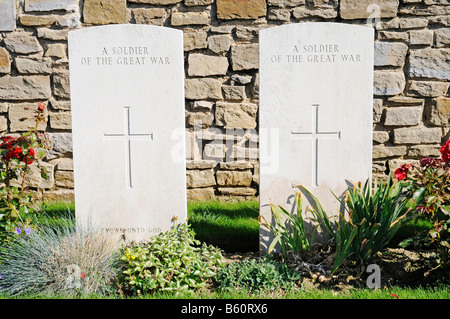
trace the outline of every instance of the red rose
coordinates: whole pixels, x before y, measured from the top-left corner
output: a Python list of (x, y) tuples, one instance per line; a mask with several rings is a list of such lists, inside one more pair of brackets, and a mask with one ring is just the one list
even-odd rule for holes
[(14, 146), (5, 156), (5, 157), (8, 161), (12, 159), (12, 158), (16, 158), (20, 159), (20, 158), (22, 154), (22, 148), (19, 146)]
[(29, 150), (27, 156), (24, 156), (23, 158), (23, 162), (27, 163), (28, 164), (32, 164), (35, 158), (35, 152), (33, 148), (29, 148), (31, 149)]
[(441, 152), (443, 161), (446, 163), (450, 161), (450, 140), (449, 140), (441, 147), (440, 152)]
[(409, 164), (402, 164), (395, 172), (395, 176), (399, 181), (404, 179), (407, 178), (407, 174), (409, 171), (411, 167), (411, 165)]
[(38, 110), (40, 111), (44, 111), (45, 107), (45, 104), (43, 102), (39, 102), (41, 103), (38, 103)]

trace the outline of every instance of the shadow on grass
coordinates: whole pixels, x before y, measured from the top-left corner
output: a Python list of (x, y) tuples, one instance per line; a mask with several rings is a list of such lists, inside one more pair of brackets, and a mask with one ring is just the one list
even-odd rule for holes
[(209, 202), (192, 202), (188, 203), (188, 211), (189, 223), (196, 234), (196, 238), (201, 241), (218, 247), (222, 249), (226, 252), (253, 252), (259, 250), (259, 225), (258, 221), (259, 211), (259, 203), (255, 201), (235, 202), (227, 203), (213, 201)]

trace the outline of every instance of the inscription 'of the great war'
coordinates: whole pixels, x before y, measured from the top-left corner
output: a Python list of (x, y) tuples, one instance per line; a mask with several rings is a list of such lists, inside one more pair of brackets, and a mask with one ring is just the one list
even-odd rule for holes
[(172, 62), (169, 56), (162, 56), (152, 55), (151, 48), (138, 46), (139, 47), (121, 46), (114, 46), (112, 47), (103, 47), (100, 54), (96, 56), (86, 57), (81, 57), (81, 64), (84, 65), (110, 66), (115, 65), (133, 66), (146, 65), (168, 65)]
[(306, 44), (302, 45), (294, 45), (290, 54), (271, 55), (271, 62), (276, 63), (332, 63), (340, 61), (345, 62), (361, 62), (361, 54), (353, 54), (345, 53), (340, 51), (339, 45), (335, 44)]

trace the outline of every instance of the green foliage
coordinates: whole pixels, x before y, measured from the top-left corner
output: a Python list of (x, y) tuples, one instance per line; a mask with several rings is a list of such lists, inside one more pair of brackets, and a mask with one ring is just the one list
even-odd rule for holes
[(117, 274), (119, 239), (107, 234), (89, 229), (76, 228), (73, 216), (66, 216), (68, 218), (59, 220), (53, 224), (49, 218), (46, 225), (39, 225), (36, 230), (27, 236), (23, 236), (10, 243), (0, 256), (0, 282), (1, 292), (11, 296), (27, 294), (36, 294), (51, 295), (55, 294), (68, 295), (103, 294), (112, 292), (113, 283)]
[(244, 260), (240, 262), (232, 263), (221, 269), (215, 277), (215, 281), (220, 292), (234, 292), (241, 289), (249, 292), (262, 291), (269, 291), (281, 289), (289, 291), (296, 287), (295, 282), (301, 278), (300, 274), (288, 268), (286, 264), (271, 259), (266, 256), (260, 259)]
[(280, 206), (273, 203), (270, 203), (271, 210), (273, 218), (273, 223), (269, 223), (263, 218), (264, 222), (263, 224), (270, 229), (274, 236), (274, 237), (268, 249), (268, 253), (270, 254), (278, 243), (281, 248), (281, 254), (286, 258), (289, 252), (301, 253), (311, 248), (311, 244), (306, 231), (302, 211), (302, 203), (301, 194), (295, 194), (296, 214), (291, 215), (287, 210)]
[[(38, 125), (43, 120), (45, 105), (40, 102), (36, 111), (35, 109), (35, 127), (24, 133), (20, 137), (14, 138), (10, 136), (6, 136), (0, 137), (0, 241), (0, 245), (4, 242), (14, 240), (15, 234), (18, 235), (26, 229), (30, 229), (30, 222), (38, 207), (35, 203), (35, 197), (32, 192), (25, 188), (27, 176), (31, 173), (30, 167), (33, 163), (39, 167), (39, 160), (45, 156), (50, 146), (50, 142), (46, 133), (38, 131)], [(47, 178), (45, 171), (42, 167), (41, 174), (43, 178)]]
[(418, 232), (413, 236), (402, 242), (399, 246), (406, 247), (412, 245), (417, 248), (426, 247), (430, 247), (435, 248), (439, 256), (438, 260), (439, 266), (448, 267), (450, 259), (450, 164), (438, 159), (432, 159), (427, 157), (420, 160), (420, 166), (416, 165), (409, 165), (407, 174), (403, 175), (399, 182), (403, 188), (403, 192), (417, 204), (414, 214), (415, 218), (433, 223), (431, 229)]
[(158, 290), (176, 292), (195, 290), (206, 286), (207, 280), (215, 276), (218, 269), (223, 266), (225, 261), (219, 249), (209, 245), (203, 244), (199, 246), (200, 242), (196, 240), (194, 232), (190, 229), (188, 224), (181, 224), (164, 233), (152, 237), (148, 242), (129, 244), (121, 250), (121, 273), (119, 277), (119, 287), (125, 294), (143, 294), (152, 293)]
[(319, 223), (321, 229), (329, 233), (336, 243), (336, 256), (333, 267), (334, 272), (347, 259), (365, 264), (379, 251), (386, 246), (402, 225), (406, 222), (408, 213), (414, 205), (413, 201), (409, 201), (400, 193), (401, 188), (398, 184), (390, 185), (389, 180), (386, 184), (376, 182), (372, 190), (367, 180), (362, 188), (360, 184), (348, 188), (345, 198), (340, 200), (347, 212), (348, 217), (341, 214), (341, 220), (331, 219), (323, 209), (319, 201), (305, 188), (301, 186), (301, 190), (306, 194), (312, 203), (311, 211)]

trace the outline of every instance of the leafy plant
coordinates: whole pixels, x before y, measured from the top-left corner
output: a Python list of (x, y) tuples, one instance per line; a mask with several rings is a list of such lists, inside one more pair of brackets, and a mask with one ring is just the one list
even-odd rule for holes
[(347, 212), (348, 217), (340, 214), (341, 218), (338, 222), (334, 217), (332, 221), (323, 209), (318, 200), (305, 188), (301, 187), (302, 191), (306, 192), (309, 196), (313, 200), (314, 204), (311, 210), (321, 224), (322, 229), (326, 230), (333, 238), (336, 243), (336, 256), (333, 268), (334, 272), (346, 259), (350, 259), (359, 263), (365, 264), (379, 251), (386, 246), (404, 222), (406, 222), (408, 213), (413, 209), (414, 203), (403, 196), (400, 185), (396, 184), (390, 185), (389, 179), (385, 184), (375, 182), (373, 190), (371, 188), (368, 179), (362, 188), (360, 183), (353, 187), (349, 187), (345, 198), (340, 200)]
[(220, 292), (230, 292), (242, 289), (249, 292), (260, 291), (269, 291), (278, 289), (291, 290), (296, 286), (295, 282), (301, 278), (300, 274), (290, 268), (284, 263), (273, 260), (268, 257), (264, 257), (260, 259), (244, 260), (240, 262), (232, 263), (221, 269), (215, 277), (215, 281)]
[[(44, 132), (38, 132), (38, 124), (44, 120), (44, 113), (45, 105), (39, 102), (37, 110), (34, 110), (35, 116), (35, 127), (24, 133), (20, 137), (14, 138), (10, 136), (6, 136), (0, 137), (0, 243), (10, 240), (19, 229), (27, 229), (30, 225), (30, 218), (37, 209), (33, 193), (28, 191), (25, 186), (27, 178), (31, 172), (30, 167), (35, 162), (39, 167), (39, 160), (45, 156), (50, 146), (48, 135)], [(45, 170), (41, 167), (41, 174), (43, 178), (47, 178)]]
[(274, 237), (268, 249), (269, 254), (272, 252), (277, 244), (281, 247), (281, 255), (286, 258), (289, 252), (301, 253), (311, 248), (311, 242), (305, 229), (305, 225), (302, 212), (302, 202), (301, 193), (296, 193), (295, 198), (296, 214), (291, 214), (285, 209), (279, 205), (270, 202), (270, 206), (273, 218), (273, 223), (268, 223), (263, 216), (259, 219), (264, 225), (270, 229)]
[(188, 224), (181, 224), (164, 233), (153, 237), (147, 242), (137, 244), (133, 243), (123, 248), (121, 252), (121, 273), (119, 277), (119, 288), (123, 293), (140, 295), (154, 292), (158, 290), (176, 292), (195, 290), (206, 286), (207, 280), (215, 276), (218, 269), (224, 265), (225, 261), (219, 249), (203, 243), (200, 247), (200, 242), (194, 238), (195, 234), (190, 228)]
[(448, 267), (450, 259), (450, 244), (449, 240), (450, 236), (450, 139), (441, 148), (442, 159), (426, 157), (421, 160), (419, 165), (409, 164), (402, 165), (395, 173), (396, 177), (403, 188), (404, 193), (411, 198), (417, 205), (414, 211), (414, 217), (420, 219), (431, 222), (434, 226), (429, 230), (419, 232), (414, 236), (404, 241), (399, 245), (406, 247), (412, 244), (417, 247), (424, 246), (429, 246), (433, 247), (437, 250), (439, 258), (438, 262), (440, 266)]

